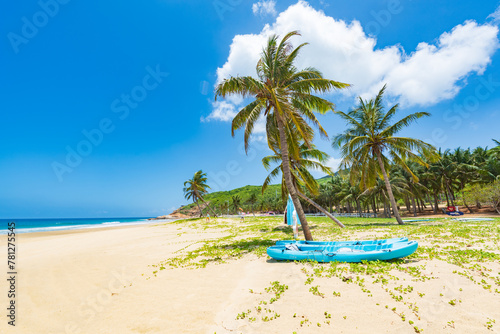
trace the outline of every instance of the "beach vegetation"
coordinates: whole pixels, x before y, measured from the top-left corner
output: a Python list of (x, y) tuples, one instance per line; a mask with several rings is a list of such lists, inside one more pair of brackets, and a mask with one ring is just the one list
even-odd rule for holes
[(493, 319), (487, 318), (487, 321), (485, 326), (488, 330), (492, 330), (493, 326), (493, 323), (494, 325), (496, 321)]
[(310, 292), (314, 295), (322, 297), (324, 297), (324, 293), (321, 293), (319, 290), (319, 286), (312, 286), (311, 288), (310, 286), (309, 292)]
[[(308, 326), (319, 323), (323, 326), (331, 319), (322, 309), (320, 313), (283, 313), (277, 309), (296, 293), (310, 294), (328, 302), (344, 302), (346, 292), (356, 288), (367, 297), (375, 296), (372, 306), (392, 310), (395, 316), (406, 323), (409, 331), (421, 332), (427, 325), (422, 320), (428, 311), (428, 304), (440, 300), (456, 308), (467, 297), (461, 294), (462, 287), (450, 285), (450, 278), (445, 280), (432, 274), (439, 261), (455, 268), (448, 273), (461, 279), (465, 278), (495, 299), (500, 295), (500, 274), (495, 268), (500, 259), (500, 217), (492, 221), (462, 222), (441, 218), (428, 222), (410, 222), (404, 225), (394, 224), (396, 219), (378, 218), (343, 218), (346, 229), (339, 229), (325, 217), (311, 217), (310, 225), (319, 240), (348, 240), (360, 232), (366, 238), (384, 238), (404, 235), (413, 240), (419, 241), (420, 245), (416, 252), (407, 258), (389, 261), (376, 261), (357, 263), (319, 263), (315, 261), (300, 261), (280, 264), (284, 266), (297, 266), (296, 275), (302, 275), (302, 284), (293, 286), (293, 293), (288, 293), (290, 282), (284, 277), (270, 281), (267, 287), (249, 289), (249, 297), (254, 301), (245, 306), (243, 312), (233, 314), (240, 321), (264, 323), (286, 319), (296, 319), (296, 325)], [(292, 230), (282, 225), (281, 217), (248, 217), (243, 224), (237, 219), (217, 218), (221, 225), (209, 223), (202, 219), (192, 219), (168, 223), (211, 235), (205, 239), (188, 243), (172, 257), (152, 266), (152, 277), (163, 275), (170, 268), (185, 267), (200, 270), (204, 267), (229, 263), (242, 257), (267, 258), (266, 248), (278, 240), (290, 240)], [(431, 294), (433, 287), (442, 288), (441, 293)], [(336, 291), (325, 293), (328, 286), (335, 286)], [(492, 320), (495, 314), (487, 314)], [(441, 326), (447, 326), (444, 319)], [(493, 327), (495, 322), (488, 320)]]

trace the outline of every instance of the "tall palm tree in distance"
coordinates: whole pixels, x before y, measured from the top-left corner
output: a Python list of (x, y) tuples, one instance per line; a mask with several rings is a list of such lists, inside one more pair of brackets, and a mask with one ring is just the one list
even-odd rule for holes
[(241, 201), (241, 197), (240, 199), (239, 195), (233, 195), (231, 199), (232, 203), (231, 202), (231, 206), (237, 214), (238, 211), (240, 211)]
[(200, 200), (211, 210), (213, 215), (216, 216), (216, 214), (204, 199), (203, 196), (207, 194), (210, 188), (207, 184), (207, 180), (206, 173), (203, 173), (201, 169), (194, 174), (193, 178), (184, 182), (184, 186), (183, 191), (187, 200), (192, 199), (194, 203), (196, 203), (200, 212), (200, 217), (202, 217), (202, 210), (200, 206), (198, 201)]
[(247, 200), (251, 207), (251, 209), (253, 216), (255, 216), (254, 209), (255, 204), (258, 202), (258, 199), (256, 194), (254, 193), (253, 192)]
[(418, 182), (418, 178), (408, 166), (407, 162), (412, 161), (427, 167), (427, 162), (422, 158), (435, 156), (435, 150), (433, 146), (418, 139), (395, 136), (399, 131), (408, 126), (420, 118), (431, 114), (425, 112), (419, 112), (413, 113), (392, 124), (391, 122), (398, 109), (398, 103), (385, 112), (382, 102), (383, 94), (386, 88), (385, 84), (375, 98), (368, 101), (359, 97), (359, 106), (348, 113), (336, 112), (348, 123), (348, 128), (345, 132), (334, 137), (331, 146), (340, 148), (342, 157), (341, 168), (350, 168), (351, 183), (359, 180), (361, 189), (372, 187), (375, 183), (378, 175), (382, 174), (393, 211), (398, 223), (403, 225), (390, 184), (387, 171), (390, 161), (406, 170)]
[(215, 88), (215, 96), (224, 98), (229, 95), (236, 94), (245, 97), (252, 97), (253, 101), (241, 109), (232, 121), (232, 136), (237, 129), (244, 127), (244, 137), (245, 149), (248, 149), (249, 139), (256, 123), (260, 116), (266, 117), (266, 128), (277, 127), (279, 132), (281, 158), (283, 163), (283, 172), (286, 185), (298, 213), (306, 240), (312, 240), (312, 236), (296, 190), (293, 183), (289, 162), (289, 146), (287, 140), (288, 124), (293, 124), (303, 141), (309, 146), (314, 136), (314, 132), (309, 123), (317, 127), (321, 135), (327, 136), (326, 132), (317, 120), (314, 112), (325, 113), (335, 107), (332, 103), (320, 97), (314, 95), (315, 92), (323, 93), (336, 89), (346, 88), (348, 84), (326, 79), (322, 75), (319, 71), (311, 67), (299, 70), (295, 67), (294, 63), (300, 51), (307, 43), (302, 44), (295, 48), (291, 45), (290, 38), (300, 34), (296, 31), (288, 33), (279, 43), (277, 35), (270, 36), (256, 66), (257, 78), (249, 76), (227, 78)]
[(492, 139), (495, 143), (497, 146), (489, 150), (489, 155), (493, 157), (494, 156), (498, 159), (500, 159), (500, 141), (493, 139)]

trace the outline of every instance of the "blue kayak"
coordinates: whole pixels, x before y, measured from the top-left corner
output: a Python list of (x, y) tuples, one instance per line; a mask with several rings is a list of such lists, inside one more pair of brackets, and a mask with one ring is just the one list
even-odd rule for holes
[(298, 241), (292, 240), (285, 240), (277, 241), (275, 246), (280, 246), (292, 244), (296, 244), (298, 246), (303, 246), (307, 245), (324, 247), (331, 246), (342, 246), (365, 245), (378, 245), (394, 243), (399, 242), (404, 242), (409, 240), (406, 236), (401, 238), (395, 238), (375, 240), (346, 241), (306, 241), (302, 240)]
[(340, 245), (314, 248), (293, 244), (272, 246), (267, 249), (267, 254), (274, 259), (279, 260), (290, 260), (294, 261), (307, 260), (311, 260), (319, 262), (330, 262), (334, 261), (343, 262), (358, 262), (365, 261), (388, 260), (400, 258), (408, 256), (414, 253), (418, 247), (418, 242), (414, 241), (405, 241), (407, 242), (387, 243), (379, 245), (375, 244), (369, 245)]

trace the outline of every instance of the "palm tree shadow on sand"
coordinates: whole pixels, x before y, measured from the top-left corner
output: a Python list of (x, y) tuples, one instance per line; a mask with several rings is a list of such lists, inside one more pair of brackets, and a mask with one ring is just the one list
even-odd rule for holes
[[(285, 225), (281, 225), (283, 226), (277, 226), (272, 229), (272, 232), (282, 232), (293, 237), (293, 230), (291, 226)], [(317, 226), (315, 225), (311, 225), (308, 227), (312, 230), (317, 229)]]
[(400, 225), (395, 222), (369, 222), (365, 223), (355, 223), (351, 224), (347, 223), (345, 227), (380, 227), (391, 226), (395, 227), (416, 226), (426, 226), (430, 225), (435, 226), (441, 226), (444, 224), (441, 222), (438, 223), (434, 222), (410, 222), (403, 224), (405, 225)]

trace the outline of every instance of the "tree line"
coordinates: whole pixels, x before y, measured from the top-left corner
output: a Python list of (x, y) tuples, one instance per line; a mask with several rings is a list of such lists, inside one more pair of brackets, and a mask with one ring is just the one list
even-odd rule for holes
[[(431, 145), (419, 139), (399, 136), (400, 131), (430, 114), (423, 112), (416, 112), (397, 120), (399, 104), (386, 109), (383, 102), (385, 85), (374, 98), (367, 100), (359, 98), (357, 106), (348, 112), (336, 110), (334, 103), (318, 96), (331, 91), (347, 88), (349, 84), (327, 79), (317, 69), (310, 67), (300, 70), (295, 67), (295, 61), (306, 42), (294, 48), (290, 41), (298, 32), (292, 31), (281, 39), (275, 35), (270, 37), (256, 66), (257, 78), (251, 76), (226, 78), (216, 87), (215, 94), (217, 100), (234, 94), (252, 101), (237, 113), (232, 122), (232, 134), (243, 128), (245, 149), (249, 146), (250, 138), (257, 120), (263, 117), (265, 121), (268, 146), (273, 153), (263, 159), (263, 166), (271, 172), (264, 182), (262, 189), (263, 195), (274, 179), (280, 178), (280, 199), (275, 198), (275, 203), (259, 201), (257, 194), (253, 194), (248, 199), (235, 196), (225, 203), (214, 203), (222, 213), (225, 209), (238, 212), (247, 204), (253, 211), (258, 204), (276, 209), (283, 208), (289, 194), (296, 208), (306, 240), (313, 240), (303, 208), (317, 210), (326, 214), (342, 228), (342, 223), (329, 212), (333, 211), (362, 212), (372, 210), (378, 213), (382, 208), (386, 216), (394, 216), (399, 224), (404, 224), (398, 211), (403, 204), (415, 214), (429, 204), (435, 212), (439, 212), (439, 202), (444, 199), (452, 206), (459, 200), (469, 205), (473, 187), (481, 187), (483, 193), (490, 199), (499, 182), (499, 142), (495, 148), (457, 149), (453, 151), (439, 151)], [(345, 121), (347, 126), (345, 131), (332, 137), (332, 146), (339, 151), (342, 158), (340, 173), (336, 175), (325, 165), (328, 155), (318, 150), (313, 143), (316, 133), (328, 140), (329, 136), (316, 117), (316, 113), (323, 114), (331, 110)], [(184, 190), (187, 199), (201, 202), (209, 190), (205, 174), (199, 170), (193, 179), (186, 181)], [(332, 176), (331, 180), (320, 184), (311, 176), (310, 170), (319, 170)], [(474, 199), (476, 206), (486, 201), (482, 196)], [(207, 210), (214, 210), (209, 203), (205, 203)]]

